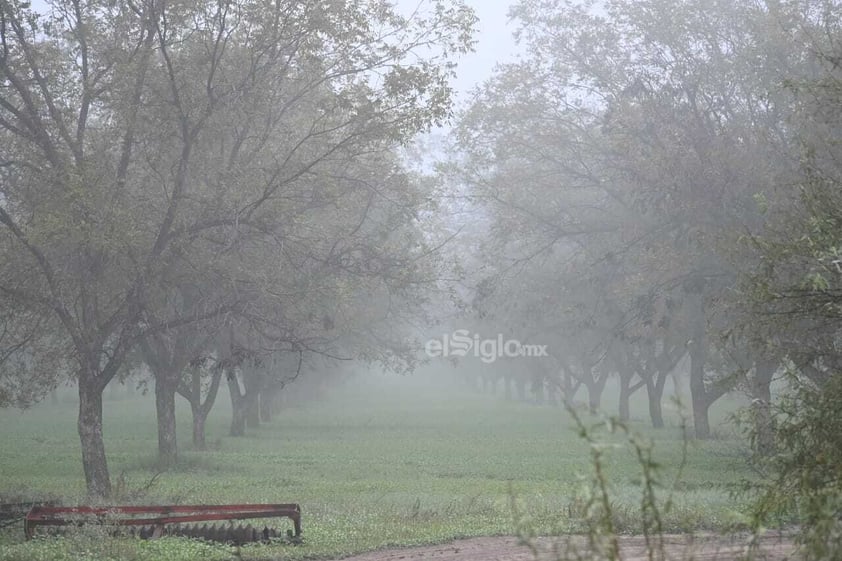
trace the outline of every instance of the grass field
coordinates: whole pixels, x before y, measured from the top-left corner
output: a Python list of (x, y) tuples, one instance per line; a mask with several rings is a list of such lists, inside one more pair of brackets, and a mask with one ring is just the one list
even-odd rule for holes
[[(209, 452), (190, 452), (189, 409), (179, 404), (179, 439), (183, 451), (178, 468), (162, 475), (138, 503), (297, 502), (303, 506), (304, 546), (250, 546), (239, 552), (243, 558), (326, 558), (389, 546), (434, 543), (458, 537), (513, 534), (512, 496), (539, 535), (575, 528), (576, 494), (582, 486), (581, 476), (588, 473), (588, 448), (577, 435), (566, 411), (513, 402), (467, 392), (437, 393), (413, 379), (379, 378), (378, 383), (359, 382), (317, 405), (289, 408), (270, 423), (238, 439), (227, 437), (227, 396), (223, 394), (208, 423)], [(67, 504), (82, 500), (83, 487), (73, 402), (26, 411), (0, 411), (0, 496), (57, 494)], [(748, 475), (742, 456), (743, 443), (724, 437), (709, 442), (689, 444), (687, 465), (673, 508), (666, 516), (668, 531), (687, 531), (722, 528), (742, 520), (741, 506), (730, 499), (726, 486)], [(86, 536), (22, 543), (22, 529), (15, 527), (0, 534), (0, 561), (31, 559), (158, 559), (231, 558), (233, 548), (178, 540), (150, 542), (90, 539)], [(153, 475), (156, 440), (152, 397), (106, 402), (106, 438), (112, 478), (124, 475), (127, 490), (140, 488)], [(640, 472), (629, 449), (617, 448), (607, 456), (618, 521), (623, 529), (633, 533), (639, 518)], [(675, 426), (659, 431), (648, 430), (643, 422), (632, 424), (655, 441), (655, 457), (664, 467), (664, 481), (668, 481), (682, 457), (682, 431)]]

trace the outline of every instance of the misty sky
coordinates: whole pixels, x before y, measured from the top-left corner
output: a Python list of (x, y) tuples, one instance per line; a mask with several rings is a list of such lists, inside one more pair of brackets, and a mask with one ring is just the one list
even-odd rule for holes
[[(466, 57), (460, 64), (455, 86), (462, 100), (471, 89), (490, 76), (494, 66), (498, 62), (506, 62), (512, 59), (515, 52), (516, 47), (512, 34), (514, 27), (508, 24), (507, 14), (510, 7), (516, 0), (466, 0), (466, 3), (474, 9), (479, 17), (476, 52)], [(400, 0), (404, 2), (411, 2), (416, 0)]]
[[(477, 41), (475, 52), (466, 57), (459, 66), (457, 79), (454, 84), (460, 100), (466, 99), (468, 93), (477, 85), (489, 77), (496, 63), (510, 61), (516, 48), (512, 35), (513, 27), (507, 24), (507, 15), (509, 8), (517, 0), (465, 0), (465, 3), (472, 7), (479, 18)], [(403, 10), (414, 10), (423, 0), (394, 0)], [(33, 0), (32, 4), (37, 9), (45, 9), (46, 0)]]

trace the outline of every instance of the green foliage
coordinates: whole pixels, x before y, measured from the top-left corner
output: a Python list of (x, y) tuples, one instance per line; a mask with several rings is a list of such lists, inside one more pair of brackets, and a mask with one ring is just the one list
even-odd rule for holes
[(176, 538), (148, 541), (102, 537), (90, 532), (80, 532), (69, 537), (64, 537), (37, 539), (29, 543), (8, 546), (3, 552), (4, 561), (80, 561), (84, 560), (109, 561), (153, 561), (157, 560), (192, 561), (199, 559), (214, 561), (230, 560), (232, 556), (230, 548), (194, 540)]
[(791, 372), (787, 377), (789, 386), (776, 405), (776, 435), (778, 452), (774, 456), (754, 458), (757, 466), (765, 476), (758, 481), (745, 484), (744, 490), (755, 495), (754, 525), (760, 530), (764, 525), (794, 523), (799, 527), (799, 540), (808, 561), (825, 561), (839, 559), (842, 554), (842, 420), (838, 407), (842, 399), (842, 374), (833, 374), (821, 388)]
[[(578, 436), (589, 447), (589, 472), (580, 476), (582, 484), (567, 513), (574, 525), (574, 532), (587, 536), (583, 545), (567, 540), (561, 547), (565, 550), (561, 559), (622, 560), (618, 537), (623, 533), (641, 534), (644, 538), (645, 552), (649, 559), (665, 559), (663, 534), (669, 530), (666, 522), (674, 507), (673, 494), (682, 480), (687, 459), (688, 441), (686, 437), (682, 440), (680, 463), (675, 467), (671, 484), (663, 486), (664, 468), (655, 458), (654, 441), (626, 423), (610, 417), (595, 423), (587, 423), (573, 407), (567, 407)], [(606, 472), (611, 452), (631, 455), (633, 459), (629, 466), (639, 474), (635, 479), (639, 501), (632, 505), (618, 497), (617, 489)], [(536, 534), (519, 512), (517, 502), (513, 500), (512, 506), (521, 539), (536, 552), (532, 539)]]

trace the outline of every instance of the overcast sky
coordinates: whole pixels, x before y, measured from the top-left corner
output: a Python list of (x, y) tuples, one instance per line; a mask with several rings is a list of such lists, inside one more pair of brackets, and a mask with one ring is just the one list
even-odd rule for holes
[[(515, 51), (515, 43), (512, 37), (513, 27), (507, 24), (507, 15), (509, 8), (517, 0), (463, 0), (472, 7), (479, 18), (476, 51), (464, 58), (458, 69), (458, 76), (454, 86), (459, 93), (459, 100), (465, 100), (469, 91), (489, 77), (496, 63), (511, 60)], [(394, 0), (403, 10), (414, 10), (423, 0)], [(37, 9), (44, 10), (45, 0), (33, 0), (32, 4)]]
[(458, 77), (455, 86), (460, 93), (460, 98), (465, 99), (466, 94), (474, 87), (489, 77), (496, 63), (510, 61), (514, 56), (516, 49), (512, 34), (515, 28), (507, 23), (507, 13), (514, 0), (466, 0), (466, 3), (474, 9), (479, 17), (476, 52), (466, 57), (459, 66)]

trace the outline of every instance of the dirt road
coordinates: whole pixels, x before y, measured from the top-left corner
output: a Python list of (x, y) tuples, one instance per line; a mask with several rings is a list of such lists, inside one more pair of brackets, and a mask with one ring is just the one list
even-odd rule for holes
[[(570, 545), (581, 546), (584, 542), (573, 539), (565, 543), (557, 539), (543, 538), (537, 540), (538, 556), (533, 555), (529, 548), (519, 544), (517, 538), (507, 537), (463, 539), (442, 545), (404, 549), (384, 550), (347, 558), (343, 561), (547, 561), (561, 559), (572, 559), (576, 557), (562, 554)], [(745, 551), (746, 541), (741, 538), (726, 538), (710, 535), (700, 536), (673, 535), (665, 537), (665, 551), (669, 560), (678, 561), (729, 561), (741, 558)], [(760, 545), (763, 555), (757, 558), (766, 561), (782, 561), (792, 558), (794, 547), (790, 539), (776, 535), (768, 535), (762, 539)], [(620, 544), (621, 553), (623, 561), (648, 561), (644, 537), (621, 537)]]

